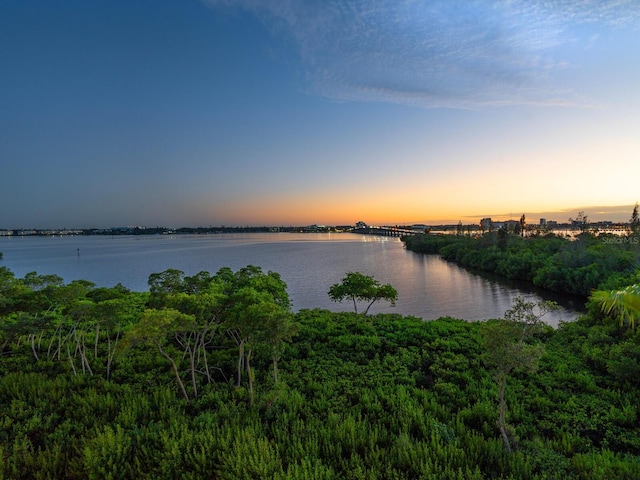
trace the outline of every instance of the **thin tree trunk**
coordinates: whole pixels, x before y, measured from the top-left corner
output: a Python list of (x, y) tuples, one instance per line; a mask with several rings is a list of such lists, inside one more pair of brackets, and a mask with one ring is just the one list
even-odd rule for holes
[(185, 343), (186, 343), (185, 352), (189, 358), (190, 370), (190, 374), (192, 383), (192, 387), (194, 392), (194, 398), (198, 398), (198, 392), (196, 375), (195, 362), (195, 350), (198, 340), (198, 336), (197, 334), (192, 348), (191, 341), (191, 333)]
[(108, 348), (107, 356), (106, 377), (108, 381), (110, 377), (111, 366), (113, 362), (119, 338), (120, 330), (120, 325), (118, 324), (117, 328), (117, 332), (113, 348), (111, 348), (111, 340), (107, 330)]
[(162, 356), (170, 362), (175, 376), (181, 391), (184, 397), (189, 404), (190, 399), (182, 381), (180, 377), (178, 369), (176, 364), (172, 357), (167, 354), (162, 348), (159, 342), (155, 341), (155, 344), (159, 350)]
[(244, 341), (241, 341), (239, 347), (239, 352), (237, 370), (237, 388), (241, 388), (242, 375), (242, 371), (244, 367)]
[(507, 428), (506, 417), (506, 404), (504, 395), (505, 395), (507, 377), (506, 374), (501, 374), (499, 386), (499, 417), (498, 424), (501, 434), (507, 453), (511, 453), (511, 447)]
[(70, 348), (68, 344), (67, 347), (67, 351), (69, 360), (74, 376), (77, 376), (77, 372), (74, 364), (73, 359), (70, 352)]
[(378, 299), (374, 299), (373, 301), (369, 303), (366, 309), (363, 314), (363, 317), (366, 317), (368, 313), (368, 312), (371, 307), (377, 300)]
[(96, 331), (94, 347), (94, 358), (98, 359), (98, 347), (100, 331), (100, 326), (98, 322), (96, 325)]
[(81, 360), (82, 373), (86, 373), (85, 366), (85, 365), (82, 353), (80, 339), (78, 335), (77, 329), (74, 327), (74, 337), (76, 342), (74, 354), (74, 358), (78, 356), (80, 356)]
[(250, 407), (253, 408), (254, 404), (254, 397), (253, 380), (254, 380), (253, 376), (253, 372), (250, 365), (250, 361), (252, 353), (252, 349), (249, 349), (246, 358), (246, 365), (249, 385), (250, 397)]
[(39, 360), (36, 349), (35, 345), (35, 341), (36, 335), (34, 334), (30, 334), (31, 340), (31, 348), (34, 355), (36, 361), (38, 361)]
[(93, 375), (93, 372), (88, 361), (86, 354), (85, 336), (84, 331), (81, 336), (82, 341), (81, 356), (82, 361), (86, 364), (86, 367), (90, 375)]
[(207, 383), (211, 383), (212, 382), (212, 378), (210, 372), (208, 364), (208, 361), (206, 349), (206, 345), (204, 339), (204, 335), (201, 339), (201, 344), (199, 348), (202, 352), (203, 359), (206, 377), (207, 377)]

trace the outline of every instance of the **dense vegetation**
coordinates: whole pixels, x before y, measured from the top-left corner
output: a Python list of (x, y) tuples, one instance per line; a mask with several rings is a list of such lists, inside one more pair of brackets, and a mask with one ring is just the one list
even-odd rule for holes
[(574, 241), (551, 234), (524, 237), (499, 231), (485, 234), (477, 238), (465, 235), (443, 235), (423, 234), (402, 238), (408, 249), (420, 253), (438, 254), (443, 258), (465, 267), (495, 273), (510, 279), (525, 280), (545, 289), (586, 297), (595, 289), (610, 289), (633, 283), (636, 270), (640, 264), (640, 244), (638, 236), (595, 235), (589, 232), (582, 233)]
[[(278, 275), (250, 266), (235, 272), (228, 269), (187, 277), (176, 269), (151, 275), (149, 292), (130, 292), (125, 287), (99, 288), (84, 280), (65, 284), (57, 276), (30, 274), (21, 279), (0, 267), (0, 478), (13, 479), (213, 479), (640, 479), (640, 436), (639, 413), (640, 335), (592, 306), (585, 317), (555, 330), (539, 325), (540, 305), (516, 304), (506, 319), (477, 323), (445, 318), (428, 322), (398, 315), (371, 316), (315, 310), (290, 313), (286, 287)], [(501, 423), (501, 391), (506, 402)], [(506, 449), (502, 431), (510, 442)]]

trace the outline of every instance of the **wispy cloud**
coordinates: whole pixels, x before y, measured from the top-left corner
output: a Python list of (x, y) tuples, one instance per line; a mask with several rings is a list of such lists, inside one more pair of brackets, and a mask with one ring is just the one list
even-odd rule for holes
[[(576, 96), (569, 86), (554, 83), (554, 73), (566, 68), (571, 59), (562, 58), (562, 46), (581, 40), (587, 48), (596, 37), (593, 29), (604, 27), (638, 27), (640, 23), (640, 3), (635, 0), (550, 0), (533, 2), (529, 0), (469, 0), (464, 2), (443, 0), (202, 0), (213, 7), (236, 7), (257, 15), (269, 29), (287, 38), (296, 48), (309, 92), (339, 101), (376, 101), (415, 105), (428, 108), (438, 107), (471, 108), (487, 105), (513, 105), (521, 104), (558, 105), (576, 103)], [(577, 40), (575, 26), (591, 26), (588, 36)]]

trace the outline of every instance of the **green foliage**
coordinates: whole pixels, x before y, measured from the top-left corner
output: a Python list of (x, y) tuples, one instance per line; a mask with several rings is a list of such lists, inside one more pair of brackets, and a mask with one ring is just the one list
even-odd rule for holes
[[(638, 478), (640, 461), (639, 393), (640, 335), (608, 318), (594, 302), (586, 317), (553, 330), (538, 326), (541, 306), (518, 301), (505, 319), (478, 323), (445, 318), (431, 321), (397, 315), (371, 315), (365, 323), (352, 313), (309, 310), (291, 313), (285, 284), (278, 275), (250, 266), (235, 272), (225, 267), (213, 275), (203, 272), (189, 278), (177, 270), (153, 276), (153, 292), (135, 293), (118, 286), (106, 290), (81, 281), (67, 285), (32, 274), (26, 282), (0, 269), (0, 324), (4, 346), (0, 362), (0, 479), (131, 478), (148, 479), (256, 479), (543, 479)], [(496, 374), (507, 369), (509, 382), (504, 394), (512, 453), (508, 455), (496, 430)], [(498, 265), (510, 252), (486, 238), (490, 261)], [(562, 249), (553, 241), (530, 252), (531, 258)], [(240, 359), (243, 378), (234, 381)]]
[(408, 249), (421, 253), (438, 254), (446, 260), (454, 262), (464, 267), (496, 273), (510, 279), (531, 281), (537, 286), (551, 290), (587, 297), (595, 289), (602, 288), (612, 277), (633, 275), (640, 263), (640, 245), (630, 241), (616, 241), (625, 239), (606, 234), (596, 237), (588, 233), (583, 233), (574, 241), (557, 237), (553, 235), (525, 237), (509, 235), (500, 231), (488, 233), (478, 238), (454, 235), (415, 235), (402, 238)]
[(348, 272), (339, 284), (335, 284), (330, 287), (328, 294), (332, 301), (340, 302), (346, 299), (353, 301), (355, 313), (358, 314), (357, 302), (361, 301), (368, 302), (367, 306), (363, 312), (365, 318), (370, 308), (378, 300), (387, 300), (394, 307), (398, 296), (397, 291), (389, 284), (382, 285), (371, 276), (367, 276), (357, 272)]
[(540, 344), (531, 344), (530, 340), (542, 329), (541, 318), (549, 312), (559, 307), (551, 302), (527, 302), (521, 297), (517, 297), (513, 305), (505, 314), (505, 320), (497, 322), (488, 322), (483, 325), (483, 332), (486, 348), (485, 361), (487, 365), (495, 371), (495, 380), (498, 386), (499, 411), (497, 424), (500, 430), (505, 447), (508, 452), (512, 450), (513, 432), (506, 420), (507, 410), (505, 398), (505, 392), (507, 385), (507, 380), (511, 374), (519, 370), (529, 373), (535, 372), (539, 360), (543, 354), (545, 348)]
[(607, 291), (597, 291), (592, 294), (591, 301), (599, 305), (606, 314), (615, 314), (619, 319), (621, 324), (628, 323), (632, 329), (635, 329), (636, 321), (640, 320), (640, 283), (636, 283), (619, 290)]

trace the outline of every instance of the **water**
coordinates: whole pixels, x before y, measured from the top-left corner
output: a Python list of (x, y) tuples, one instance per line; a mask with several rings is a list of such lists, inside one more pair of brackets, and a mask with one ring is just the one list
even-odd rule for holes
[(214, 273), (221, 267), (228, 266), (235, 270), (251, 264), (277, 272), (287, 284), (294, 310), (309, 308), (325, 308), (337, 311), (350, 311), (353, 304), (331, 302), (327, 293), (330, 286), (340, 281), (348, 271), (356, 271), (372, 276), (382, 283), (390, 283), (398, 292), (399, 298), (395, 308), (383, 303), (374, 305), (370, 312), (396, 313), (430, 319), (446, 316), (470, 320), (500, 318), (511, 305), (514, 297), (520, 295), (531, 301), (555, 299), (565, 308), (545, 320), (552, 325), (573, 320), (579, 314), (580, 303), (567, 297), (553, 296), (524, 284), (514, 284), (473, 274), (433, 255), (417, 254), (406, 250), (400, 239), (366, 235), (334, 234), (257, 233), (253, 234), (119, 236), (0, 237), (0, 250), (4, 255), (0, 265), (8, 268), (19, 278), (34, 270), (39, 274), (57, 274), (67, 282), (80, 279), (88, 280), (99, 286), (111, 287), (119, 283), (134, 291), (148, 291), (148, 275), (174, 267), (191, 276), (203, 270)]

